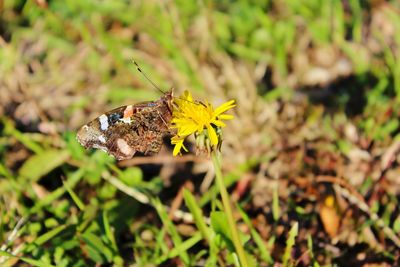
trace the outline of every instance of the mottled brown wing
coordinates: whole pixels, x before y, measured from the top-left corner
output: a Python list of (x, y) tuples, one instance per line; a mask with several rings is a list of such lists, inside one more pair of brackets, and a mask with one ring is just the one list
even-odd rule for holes
[(169, 134), (169, 126), (172, 116), (171, 105), (172, 97), (172, 93), (168, 93), (156, 101), (125, 106), (118, 108), (104, 114), (85, 125), (78, 131), (77, 138), (82, 145), (87, 148), (96, 148), (101, 149), (121, 160), (132, 158), (137, 151), (146, 154), (153, 154), (158, 152), (162, 145), (163, 136)]

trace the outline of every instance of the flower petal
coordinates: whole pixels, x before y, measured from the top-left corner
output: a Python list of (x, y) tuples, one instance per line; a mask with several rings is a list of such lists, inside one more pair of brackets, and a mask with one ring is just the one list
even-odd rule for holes
[(217, 117), (221, 120), (229, 120), (234, 119), (234, 116), (232, 115), (226, 114), (222, 114)]
[(218, 127), (224, 127), (227, 125), (225, 123), (220, 120), (215, 120), (215, 119), (211, 121), (211, 123)]
[(186, 136), (192, 134), (197, 131), (197, 129), (192, 127), (184, 127), (186, 128), (180, 127), (182, 128), (178, 128), (178, 135), (182, 136)]
[(236, 106), (235, 101), (236, 100), (231, 100), (223, 104), (214, 110), (213, 115), (217, 117), (218, 116), (228, 110)]
[(190, 102), (193, 102), (193, 99), (191, 93), (187, 90), (185, 90), (184, 93), (184, 98), (182, 98)]
[(218, 137), (214, 128), (209, 124), (207, 124), (207, 127), (208, 135), (212, 145), (217, 145), (218, 143)]
[(181, 149), (183, 145), (183, 143), (178, 143), (180, 144), (175, 144), (175, 146), (173, 150), (173, 156), (178, 156), (176, 155), (180, 154)]
[(175, 145), (174, 149), (173, 150), (173, 156), (176, 156), (181, 153), (180, 152), (182, 148), (186, 151), (188, 151), (184, 145), (183, 143), (186, 136), (185, 137), (175, 136), (171, 138), (171, 144)]

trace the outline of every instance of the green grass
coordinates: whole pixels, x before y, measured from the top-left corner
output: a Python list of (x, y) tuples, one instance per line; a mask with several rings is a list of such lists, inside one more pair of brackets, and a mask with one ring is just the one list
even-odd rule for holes
[[(91, 119), (115, 107), (158, 98), (159, 94), (137, 71), (131, 59), (136, 60), (155, 83), (166, 90), (173, 86), (177, 95), (186, 90), (217, 105), (229, 99), (236, 99), (235, 118), (224, 131), (222, 172), (225, 184), (235, 202), (234, 215), (246, 255), (251, 265), (268, 266), (278, 262), (286, 266), (302, 265), (315, 266), (375, 263), (398, 264), (399, 207), (398, 166), (400, 75), (400, 36), (399, 4), (395, 1), (373, 4), (366, 1), (192, 1), (47, 1), (47, 7), (38, 5), (42, 1), (0, 0), (0, 130), (0, 265), (65, 266), (120, 266), (149, 264), (168, 266), (227, 266), (239, 264), (216, 185), (204, 186), (203, 179), (213, 175), (209, 160), (202, 156), (174, 158), (168, 144), (158, 157), (134, 158), (131, 162), (119, 163), (101, 151), (85, 151), (75, 139), (76, 130)], [(335, 195), (335, 213), (342, 223), (335, 237), (328, 236), (321, 209), (328, 195)], [(351, 193), (334, 189), (336, 184)]]

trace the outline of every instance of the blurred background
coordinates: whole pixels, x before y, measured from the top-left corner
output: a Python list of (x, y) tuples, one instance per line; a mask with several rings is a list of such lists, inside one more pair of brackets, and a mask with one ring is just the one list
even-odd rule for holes
[[(196, 98), (209, 101), (216, 106), (231, 99), (237, 100), (237, 107), (231, 112), (235, 117), (224, 130), (223, 155), (223, 171), (232, 198), (238, 205), (235, 214), (242, 232), (246, 250), (254, 265), (267, 266), (282, 263), (287, 266), (395, 266), (399, 264), (400, 200), (400, 124), (400, 5), (399, 1), (313, 0), (192, 1), (0, 0), (0, 266), (112, 266), (211, 266), (215, 264), (231, 266), (234, 262), (228, 242), (219, 240), (216, 251), (201, 237), (183, 197), (183, 187), (190, 191), (206, 217), (221, 207), (213, 180), (213, 168), (207, 157), (195, 155), (190, 143), (191, 152), (175, 158), (168, 140), (159, 155), (118, 162), (102, 151), (84, 150), (75, 139), (77, 129), (108, 110), (122, 105), (157, 99), (161, 96), (134, 67), (133, 58), (160, 88), (167, 90), (173, 87), (176, 96), (189, 89)], [(298, 233), (288, 234), (294, 222), (298, 222)], [(215, 222), (212, 229), (216, 235), (223, 235)]]

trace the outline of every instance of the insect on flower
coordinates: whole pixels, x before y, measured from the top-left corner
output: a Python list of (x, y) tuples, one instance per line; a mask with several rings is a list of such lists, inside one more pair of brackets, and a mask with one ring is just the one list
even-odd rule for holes
[(164, 94), (161, 98), (155, 101), (145, 102), (132, 105), (123, 106), (110, 111), (103, 114), (82, 127), (77, 134), (77, 139), (81, 145), (87, 148), (96, 148), (101, 149), (120, 160), (130, 159), (138, 152), (148, 155), (158, 153), (163, 143), (163, 137), (170, 134), (170, 125), (172, 117), (173, 107), (173, 91), (171, 90), (165, 93), (151, 81), (135, 62), (134, 63), (138, 69), (153, 86)]
[(173, 155), (175, 156), (181, 153), (181, 149), (187, 150), (184, 145), (184, 141), (189, 135), (194, 134), (198, 144), (198, 148), (209, 151), (217, 147), (221, 142), (221, 129), (226, 124), (221, 120), (229, 120), (234, 117), (223, 113), (236, 106), (234, 100), (229, 101), (214, 109), (211, 104), (194, 101), (190, 93), (186, 90), (181, 97), (174, 99), (172, 90), (165, 93), (151, 81), (135, 62), (134, 62), (138, 69), (144, 76), (155, 88), (165, 94), (158, 100), (120, 107), (105, 113), (80, 128), (77, 134), (77, 139), (81, 145), (87, 148), (96, 148), (101, 149), (114, 156), (119, 160), (130, 159), (138, 152), (148, 155), (158, 153), (161, 148), (163, 141), (163, 137), (169, 135), (174, 131), (177, 133), (171, 138), (171, 142), (174, 146)]
[(77, 134), (77, 138), (81, 145), (87, 148), (99, 148), (114, 156), (119, 160), (130, 159), (138, 152), (148, 155), (158, 153), (163, 143), (163, 136), (170, 134), (170, 124), (172, 116), (172, 90), (165, 94), (159, 99), (154, 101), (119, 107), (100, 116), (82, 127)]

